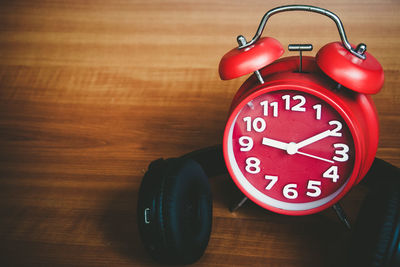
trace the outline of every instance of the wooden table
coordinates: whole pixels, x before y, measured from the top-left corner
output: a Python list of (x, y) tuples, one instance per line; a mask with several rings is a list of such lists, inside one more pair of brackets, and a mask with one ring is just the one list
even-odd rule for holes
[[(177, 156), (195, 149), (220, 143), (231, 99), (246, 77), (228, 81), (220, 81), (217, 70), (221, 55), (236, 45), (236, 35), (242, 34), (249, 38), (253, 35), (264, 12), (286, 2), (250, 1), (74, 1), (0, 1), (0, 263), (5, 266), (157, 266), (146, 254), (140, 243), (136, 223), (136, 204), (139, 184), (149, 162), (155, 158)], [(235, 213), (230, 213), (227, 208), (236, 190), (229, 177), (212, 178), (214, 197), (213, 233), (206, 253), (196, 266), (339, 266), (344, 258), (350, 236), (330, 209), (312, 216), (292, 217), (270, 213), (250, 203)], [(351, 43), (364, 42), (384, 67), (386, 82), (382, 91), (374, 97), (381, 121), (381, 134), (378, 156), (400, 167), (400, 93), (399, 89), (400, 3), (392, 1), (341, 1), (306, 2), (323, 6), (341, 16)], [(306, 54), (313, 55), (325, 43), (340, 39), (332, 22), (323, 16), (294, 12), (275, 16), (270, 20), (265, 34), (279, 39), (285, 46), (290, 43), (313, 43), (314, 51)], [(356, 188), (342, 201), (351, 219), (355, 220), (364, 192), (363, 188)]]

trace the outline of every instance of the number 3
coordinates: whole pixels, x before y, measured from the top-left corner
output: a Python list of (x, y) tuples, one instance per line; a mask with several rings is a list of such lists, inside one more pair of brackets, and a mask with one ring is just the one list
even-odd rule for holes
[(349, 147), (345, 144), (338, 143), (333, 145), (335, 149), (339, 149), (340, 148), (342, 150), (335, 150), (335, 154), (338, 155), (342, 156), (341, 157), (335, 156), (334, 155), (333, 160), (343, 162), (347, 161), (349, 158), (347, 152), (349, 152)]

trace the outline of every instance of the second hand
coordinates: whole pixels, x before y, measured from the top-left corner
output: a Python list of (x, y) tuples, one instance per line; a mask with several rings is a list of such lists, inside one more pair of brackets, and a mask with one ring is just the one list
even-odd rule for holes
[(313, 158), (317, 159), (333, 164), (334, 162), (334, 161), (323, 158), (313, 155), (298, 151), (297, 150), (297, 154), (299, 154)]

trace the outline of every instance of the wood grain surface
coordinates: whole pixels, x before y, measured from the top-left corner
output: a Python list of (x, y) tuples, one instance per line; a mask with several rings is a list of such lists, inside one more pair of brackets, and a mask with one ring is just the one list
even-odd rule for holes
[[(246, 77), (228, 81), (220, 81), (217, 68), (223, 54), (236, 45), (235, 37), (239, 34), (252, 37), (263, 14), (271, 8), (288, 3), (283, 1), (132, 1), (125, 0), (105, 1), (16, 1), (0, 1), (0, 266), (158, 266), (146, 254), (140, 242), (136, 225), (136, 204), (139, 184), (149, 162), (155, 158), (177, 156), (195, 149), (220, 143), (230, 102), (234, 94)], [(211, 180), (214, 197), (213, 231), (206, 254), (195, 266), (340, 266), (344, 260), (350, 235), (330, 210), (315, 215), (296, 217), (273, 214), (249, 203), (235, 213), (230, 213), (227, 208), (237, 192), (229, 177), (216, 177)], [(400, 167), (400, 75), (399, 51), (400, 41), (400, 1), (332, 0), (303, 2), (332, 10), (342, 18), (350, 43), (366, 42), (369, 50), (384, 66), (386, 80), (383, 90), (374, 97), (380, 118), (381, 132), (378, 156)], [(325, 17), (315, 14), (294, 12), (273, 16), (264, 34), (278, 38), (285, 47), (290, 43), (312, 43), (315, 51), (305, 53), (313, 56), (323, 44), (340, 39), (334, 23)], [(357, 186), (342, 201), (353, 223), (366, 190)]]

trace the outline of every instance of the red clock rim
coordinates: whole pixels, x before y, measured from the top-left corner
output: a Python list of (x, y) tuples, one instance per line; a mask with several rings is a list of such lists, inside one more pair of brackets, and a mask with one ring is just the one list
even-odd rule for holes
[[(341, 106), (336, 103), (329, 97), (320, 92), (319, 90), (294, 84), (273, 84), (277, 82), (270, 82), (262, 85), (263, 87), (252, 93), (240, 102), (233, 110), (229, 116), (224, 132), (223, 143), (223, 149), (224, 159), (228, 170), (234, 182), (243, 193), (255, 203), (264, 208), (277, 213), (288, 215), (307, 215), (316, 213), (330, 207), (340, 200), (352, 187), (355, 183), (360, 169), (362, 160), (361, 153), (361, 145), (359, 136), (357, 135), (356, 126), (349, 117), (349, 111), (343, 110)], [(286, 210), (275, 207), (262, 202), (246, 191), (237, 179), (229, 161), (228, 148), (227, 144), (230, 130), (232, 124), (239, 112), (243, 107), (247, 103), (253, 99), (263, 94), (276, 91), (287, 90), (295, 90), (311, 94), (323, 100), (333, 107), (342, 117), (348, 126), (354, 142), (355, 150), (355, 155), (354, 168), (342, 191), (335, 197), (333, 199), (322, 205), (317, 207), (305, 210)], [(287, 89), (290, 85), (291, 89)]]

